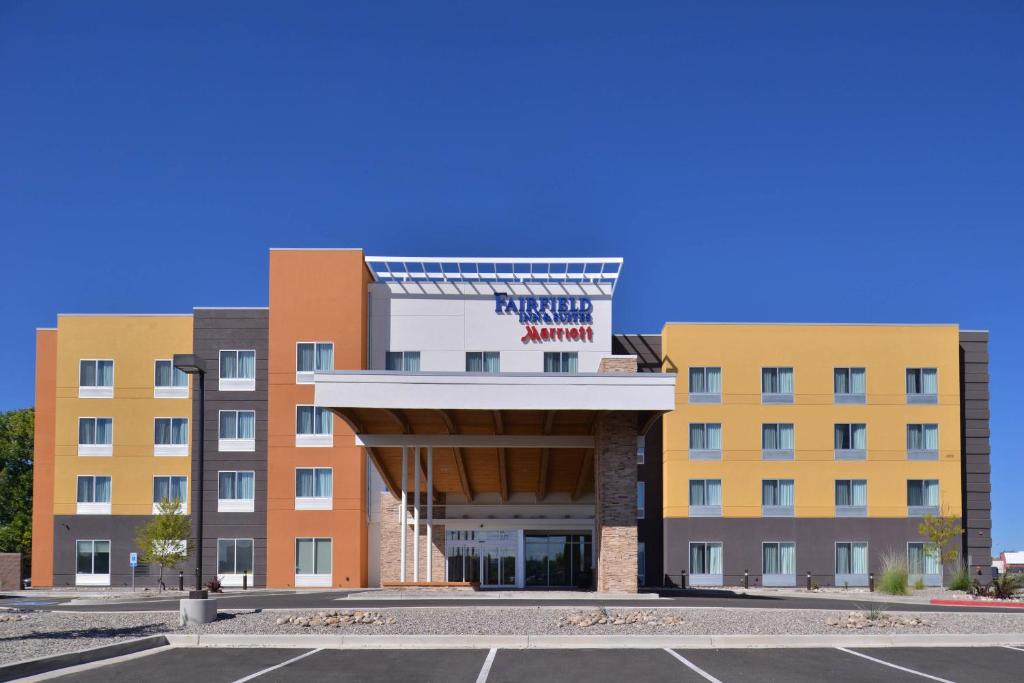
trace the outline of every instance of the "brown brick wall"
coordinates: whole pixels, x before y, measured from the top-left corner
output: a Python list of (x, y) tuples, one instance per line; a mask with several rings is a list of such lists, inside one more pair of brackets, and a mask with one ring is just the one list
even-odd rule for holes
[(22, 588), (22, 562), (20, 553), (0, 553), (0, 589), (5, 590), (16, 590)]
[(631, 412), (608, 412), (598, 419), (595, 432), (595, 518), (597, 533), (595, 549), (598, 554), (597, 587), (598, 592), (636, 592), (637, 588), (636, 451), (637, 436), (636, 415)]
[[(400, 565), (401, 527), (399, 519), (400, 499), (385, 491), (381, 496), (380, 545), (380, 576), (382, 582), (400, 581)], [(444, 534), (444, 526), (435, 522), (433, 528), (432, 581), (445, 581)], [(426, 507), (421, 498), (420, 519), (420, 536), (419, 581), (426, 581)], [(406, 538), (406, 581), (411, 582), (413, 578), (413, 533), (410, 525)], [(409, 517), (411, 521), (413, 505), (409, 505)]]
[(629, 355), (627, 356), (615, 356), (602, 358), (600, 362), (598, 372), (601, 373), (636, 373), (638, 366), (637, 356)]

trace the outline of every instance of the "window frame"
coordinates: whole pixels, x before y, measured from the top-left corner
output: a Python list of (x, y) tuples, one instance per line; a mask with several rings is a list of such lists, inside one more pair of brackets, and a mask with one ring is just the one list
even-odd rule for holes
[[(223, 586), (241, 586), (243, 581), (242, 576), (247, 574), (250, 578), (255, 576), (255, 542), (254, 538), (248, 537), (239, 537), (235, 538), (217, 538), (217, 570), (216, 575)], [(238, 550), (237, 546), (239, 541), (249, 541), (252, 555), (250, 559), (250, 564), (253, 569), (252, 573), (245, 572), (239, 573), (237, 571), (238, 566), (237, 557)], [(227, 541), (232, 543), (233, 547), (233, 568), (235, 571), (231, 573), (220, 573), (220, 545), (222, 541)], [(252, 586), (254, 582), (250, 580), (248, 585)]]
[[(722, 402), (722, 393), (721, 389), (724, 385), (724, 372), (721, 366), (705, 365), (689, 366), (687, 370), (687, 375), (688, 403), (709, 403), (713, 404)], [(691, 373), (695, 370), (700, 370), (704, 378), (704, 383), (707, 387), (707, 371), (711, 369), (717, 369), (719, 373), (719, 379), (720, 389), (718, 393), (703, 391), (705, 392), (693, 392)]]
[[(907, 517), (911, 518), (923, 517), (927, 515), (938, 516), (942, 504), (941, 491), (941, 479), (907, 479)], [(910, 505), (910, 486), (915, 483), (921, 484), (922, 490), (922, 499), (925, 501), (927, 492), (925, 484), (935, 482), (935, 487), (937, 491), (937, 501), (935, 505)]]
[(466, 373), (471, 372), (475, 374), (493, 375), (494, 374), (501, 374), (501, 351), (465, 351), (465, 362), (467, 367), (469, 364), (470, 356), (479, 356), (481, 368), (486, 368), (487, 355), (496, 355), (498, 359), (498, 369), (494, 372), (490, 372), (486, 370), (476, 371), (472, 371), (466, 368)]
[[(906, 427), (906, 431), (907, 451), (906, 449), (907, 460), (920, 461), (933, 461), (939, 459), (939, 453), (940, 425), (937, 423), (907, 423)], [(930, 449), (925, 448), (919, 449), (911, 449), (910, 445), (911, 437), (911, 430), (914, 428), (920, 428), (922, 438), (922, 442), (926, 441), (927, 428), (934, 427), (935, 433), (936, 449)]]
[[(834, 423), (833, 432), (834, 460), (854, 460), (859, 461), (868, 459), (868, 450), (867, 446), (868, 434), (867, 423), (859, 422), (842, 422), (838, 423)], [(843, 427), (847, 428), (849, 442), (851, 446), (850, 448), (841, 448), (835, 447), (835, 439), (836, 431)], [(865, 448), (861, 449), (853, 448), (854, 438), (854, 427), (863, 427), (864, 434)]]
[[(93, 456), (108, 457), (113, 455), (114, 431), (114, 421), (113, 417), (105, 416), (80, 416), (77, 421), (78, 433), (77, 438), (79, 441), (77, 451), (77, 456)], [(81, 424), (83, 420), (90, 420), (94, 421), (93, 433), (95, 436), (96, 430), (96, 421), (101, 420), (110, 420), (110, 443), (90, 443), (83, 443), (80, 441), (81, 437)]]
[[(771, 540), (771, 541), (761, 541), (761, 574), (762, 586), (767, 587), (791, 587), (796, 585), (797, 568), (796, 547), (796, 541), (791, 541)], [(793, 574), (771, 573), (773, 574), (766, 573), (764, 563), (764, 548), (768, 545), (779, 545), (780, 559), (782, 546), (789, 545), (793, 547)]]
[[(724, 569), (725, 565), (724, 558), (724, 542), (717, 540), (711, 541), (688, 541), (687, 546), (687, 561), (689, 584), (696, 587), (705, 587), (722, 586), (724, 581)], [(701, 545), (705, 547), (704, 556), (706, 565), (708, 556), (708, 546), (716, 545), (721, 548), (722, 566), (722, 574), (712, 574), (704, 572), (694, 572), (692, 564), (692, 554), (691, 547), (694, 545)], [(703, 569), (708, 569), (707, 565)]]
[[(113, 358), (81, 358), (79, 362), (78, 385), (78, 398), (85, 399), (92, 399), (113, 398), (114, 394), (116, 364)], [(82, 385), (82, 368), (85, 363), (90, 363), (94, 364), (94, 376), (99, 377), (98, 364), (102, 362), (109, 362), (111, 365), (111, 381), (110, 385)]]
[[(320, 341), (300, 340), (295, 343), (296, 350), (295, 354), (296, 384), (314, 384), (314, 373), (334, 370), (334, 357), (335, 343), (332, 341)], [(313, 371), (299, 370), (299, 350), (302, 345), (313, 345)], [(331, 368), (318, 368), (320, 346), (331, 346)]]
[[(840, 478), (833, 480), (833, 497), (834, 517), (839, 518), (846, 518), (850, 517), (859, 518), (867, 517), (869, 492), (868, 479), (864, 478)], [(838, 494), (838, 486), (840, 482), (848, 482), (850, 486), (851, 501), (853, 498), (854, 484), (857, 482), (864, 482), (865, 505), (841, 505), (837, 502)]]
[[(225, 513), (248, 512), (255, 512), (256, 486), (255, 470), (235, 469), (217, 471), (217, 511)], [(234, 488), (237, 492), (239, 475), (244, 474), (251, 474), (253, 483), (253, 494), (252, 498), (242, 498), (238, 497), (230, 498), (221, 498), (221, 474), (233, 474), (235, 479)]]
[[(112, 514), (112, 475), (102, 474), (78, 474), (75, 479), (76, 493), (76, 515), (108, 515)], [(97, 478), (106, 478), (109, 482), (110, 500), (106, 501), (96, 501), (96, 496), (95, 491)], [(78, 500), (81, 479), (91, 479), (92, 501), (84, 501)]]
[[(156, 480), (161, 479), (168, 479), (168, 490), (170, 491), (172, 487), (172, 480), (176, 478), (181, 478), (185, 480), (185, 498), (181, 502), (178, 509), (181, 514), (187, 514), (188, 506), (188, 498), (190, 490), (189, 475), (167, 474), (157, 474), (152, 477), (155, 490)], [(153, 514), (159, 514), (159, 505), (161, 501), (152, 500), (152, 508)]]
[[(75, 581), (75, 586), (110, 586), (111, 573), (110, 571), (113, 554), (112, 543), (110, 539), (76, 539), (74, 540), (75, 546), (75, 564), (76, 568)], [(88, 573), (79, 572), (78, 560), (79, 558), (79, 543), (91, 543), (91, 567), (93, 571)], [(95, 572), (96, 564), (96, 543), (107, 543), (107, 573), (103, 574), (98, 574)]]
[[(154, 360), (153, 381), (154, 390), (153, 397), (158, 399), (171, 398), (189, 398), (190, 394), (190, 379), (188, 374), (175, 368), (173, 364), (173, 359), (163, 359), (159, 358)], [(169, 363), (171, 368), (172, 385), (158, 385), (157, 382), (158, 363)], [(174, 378), (179, 373), (185, 376), (185, 385), (177, 385), (173, 384)]]
[[(256, 378), (257, 372), (256, 368), (257, 358), (256, 349), (237, 348), (232, 349), (218, 349), (217, 361), (218, 365), (218, 371), (217, 375), (218, 383), (218, 391), (232, 392), (249, 391), (255, 391)], [(253, 378), (241, 377), (224, 377), (223, 356), (226, 353), (234, 353), (236, 370), (240, 366), (238, 362), (239, 358), (238, 354), (245, 353), (253, 353)]]
[[(160, 416), (154, 418), (154, 456), (188, 456), (191, 436), (190, 426), (190, 418), (179, 416)], [(181, 444), (173, 443), (165, 444), (157, 443), (156, 439), (157, 429), (157, 423), (162, 420), (170, 420), (169, 431), (173, 438), (175, 431), (175, 421), (183, 420), (185, 423), (185, 429), (186, 433), (185, 442)]]
[[(795, 517), (795, 486), (796, 480), (793, 478), (785, 478), (773, 477), (761, 480), (762, 504), (762, 517)], [(779, 498), (779, 490), (782, 482), (791, 482), (793, 489), (793, 496), (794, 500), (793, 505), (788, 506), (779, 504), (769, 505), (765, 503), (764, 496), (764, 485), (769, 482), (774, 482), (776, 491), (775, 496), (777, 501)]]
[[(294, 487), (295, 493), (294, 502), (296, 510), (333, 510), (333, 501), (334, 483), (333, 478), (334, 468), (330, 466), (326, 467), (316, 466), (296, 466), (294, 469)], [(300, 470), (309, 470), (313, 472), (314, 482), (315, 489), (317, 478), (317, 471), (322, 470), (330, 471), (331, 489), (331, 494), (327, 496), (298, 496), (298, 475)]]
[[(922, 546), (922, 556), (928, 556), (928, 543), (925, 541), (908, 541), (906, 545), (906, 554), (908, 573), (908, 583), (913, 584), (919, 579), (928, 587), (943, 585), (944, 568), (941, 559), (941, 554), (937, 559), (939, 574), (915, 573), (912, 570), (909, 551), (911, 546)], [(933, 551), (932, 556), (937, 555)]]
[[(295, 410), (295, 447), (333, 447), (333, 438), (334, 416), (326, 407), (319, 407), (312, 404), (297, 404)], [(299, 414), (302, 409), (313, 409), (313, 433), (299, 433)], [(318, 415), (328, 414), (330, 418), (330, 432), (325, 433), (316, 431), (319, 427)]]
[[(868, 587), (870, 582), (871, 567), (870, 558), (870, 543), (866, 540), (846, 540), (840, 541), (838, 540), (833, 542), (833, 570), (834, 582), (837, 587), (841, 585), (852, 587)], [(851, 567), (852, 570), (853, 547), (861, 544), (865, 546), (867, 555), (867, 571), (862, 574), (856, 573), (843, 574), (839, 572), (838, 561), (838, 545), (850, 545)]]
[[(688, 517), (722, 517), (722, 512), (724, 504), (724, 488), (722, 478), (710, 477), (687, 478), (687, 497)], [(719, 483), (720, 499), (718, 505), (701, 504), (703, 505), (693, 505), (691, 497), (691, 488), (694, 482), (702, 482), (705, 502), (708, 498), (708, 481), (716, 481)]]
[(636, 515), (638, 520), (645, 520), (645, 481), (638, 479), (636, 492), (637, 502)]
[[(762, 404), (791, 404), (795, 402), (795, 368), (792, 366), (781, 365), (777, 366), (762, 366), (760, 375), (762, 390)], [(769, 392), (765, 391), (764, 380), (764, 370), (774, 371), (777, 381), (780, 370), (789, 370), (792, 378), (793, 386), (791, 393)]]
[[(546, 374), (579, 374), (579, 351), (544, 351), (542, 359), (542, 372)], [(551, 355), (557, 355), (559, 370), (555, 371), (549, 371), (545, 369), (547, 365), (547, 358)], [(577, 368), (575, 372), (565, 369), (568, 364), (567, 362), (569, 358), (575, 358)]]
[[(409, 373), (418, 372), (422, 371), (422, 352), (418, 350), (397, 351), (389, 350), (385, 352), (385, 371)], [(418, 360), (419, 370), (410, 370), (406, 369), (406, 357), (410, 354), (415, 354)], [(388, 369), (389, 360), (399, 355), (401, 359), (401, 369)]]
[[(775, 422), (761, 422), (762, 443), (761, 448), (761, 459), (765, 461), (788, 461), (795, 460), (796, 444), (796, 434), (795, 423)], [(765, 447), (765, 427), (775, 427), (778, 434), (782, 426), (787, 426), (791, 428), (793, 441), (792, 448), (778, 448), (770, 449)]]
[[(295, 573), (295, 587), (328, 587), (332, 585), (334, 560), (333, 555), (333, 536), (296, 536), (293, 544)], [(299, 574), (299, 541), (313, 541), (313, 550), (314, 572), (310, 574)], [(325, 573), (317, 572), (317, 544), (322, 541), (330, 542), (331, 556), (331, 570)]]
[[(256, 430), (256, 411), (253, 409), (222, 409), (217, 411), (218, 451), (223, 452), (255, 452)], [(254, 433), (252, 439), (246, 439), (238, 438), (238, 413), (252, 413)], [(235, 437), (226, 438), (221, 436), (220, 432), (222, 415), (225, 413), (235, 413)]]
[[(833, 395), (835, 404), (865, 404), (867, 391), (867, 374), (865, 366), (839, 366), (833, 368)], [(859, 370), (863, 372), (864, 376), (864, 393), (858, 393), (851, 392), (841, 393), (836, 390), (835, 381), (837, 372), (845, 371), (847, 375), (847, 384), (852, 386), (852, 378), (854, 370)]]
[[(908, 405), (913, 404), (937, 404), (939, 391), (938, 386), (938, 368), (930, 366), (922, 366), (918, 367), (910, 367), (906, 368), (905, 377), (906, 381), (911, 373), (916, 373), (918, 386), (922, 388), (922, 391), (912, 393), (906, 385), (906, 402)], [(923, 383), (926, 371), (934, 371), (936, 390), (934, 394), (923, 393)]]
[[(687, 424), (688, 454), (688, 459), (696, 461), (721, 461), (724, 447), (724, 431), (722, 423), (718, 422), (692, 422)], [(707, 432), (707, 426), (717, 425), (719, 429), (719, 448), (693, 448), (691, 443), (692, 439), (692, 431), (694, 427), (700, 427), (704, 435), (705, 445), (708, 441)]]

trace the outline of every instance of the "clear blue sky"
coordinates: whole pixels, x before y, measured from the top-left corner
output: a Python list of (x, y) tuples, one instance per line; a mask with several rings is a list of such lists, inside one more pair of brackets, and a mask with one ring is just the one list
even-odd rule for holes
[(622, 255), (626, 263), (615, 310), (617, 331), (658, 332), (665, 320), (948, 322), (991, 330), (995, 548), (1024, 547), (1021, 513), (1024, 382), (1024, 274), (1024, 3), (919, 2), (412, 3), (199, 3), (21, 2), (0, 2), (0, 356), (7, 366), (0, 384), (0, 409), (32, 405), (35, 326), (53, 326), (57, 312), (188, 312), (193, 305), (265, 305), (269, 246), (361, 246), (373, 254), (510, 255)]

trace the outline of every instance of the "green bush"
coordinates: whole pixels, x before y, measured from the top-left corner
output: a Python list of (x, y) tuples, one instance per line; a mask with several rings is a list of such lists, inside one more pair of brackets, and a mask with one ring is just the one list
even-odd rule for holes
[(913, 585), (913, 590), (925, 590), (925, 585), (922, 577), (918, 577)]
[(906, 559), (900, 554), (893, 550), (889, 550), (882, 554), (882, 571), (878, 586), (879, 592), (894, 595), (908, 595), (909, 570)]
[(951, 577), (949, 586), (951, 590), (962, 591), (968, 591), (971, 586), (971, 576), (969, 568), (962, 562), (955, 567)]

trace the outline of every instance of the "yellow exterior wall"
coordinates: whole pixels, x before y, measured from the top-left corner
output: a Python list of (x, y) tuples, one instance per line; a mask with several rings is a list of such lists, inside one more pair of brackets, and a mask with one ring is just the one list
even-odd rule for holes
[[(154, 399), (154, 362), (159, 359), (171, 359), (174, 353), (191, 353), (193, 326), (191, 315), (169, 316), (140, 315), (136, 316), (60, 316), (58, 320), (54, 502), (54, 515), (72, 515), (76, 513), (77, 475), (111, 475), (112, 515), (152, 515), (153, 476), (158, 475), (184, 475), (189, 477), (189, 499), (191, 495), (191, 458), (187, 456), (154, 456), (154, 421), (156, 417), (186, 417), (190, 419), (189, 452), (192, 438), (191, 398)], [(113, 417), (113, 456), (78, 456), (78, 417)], [(79, 363), (80, 359), (114, 359), (114, 398), (79, 398)]]
[[(677, 371), (676, 409), (664, 418), (664, 517), (686, 517), (688, 509), (688, 479), (699, 478), (722, 479), (723, 517), (761, 517), (761, 479), (794, 479), (796, 517), (833, 517), (835, 479), (867, 479), (869, 517), (906, 517), (906, 480), (911, 479), (939, 479), (941, 510), (957, 515), (961, 509), (960, 460), (959, 330), (957, 326), (837, 325), (667, 324), (663, 331), (664, 371)], [(795, 424), (795, 459), (791, 461), (761, 461), (761, 424), (772, 422)], [(689, 423), (722, 423), (722, 461), (688, 461)], [(688, 367), (717, 366), (722, 368), (722, 404), (688, 404)], [(833, 404), (833, 369), (837, 367), (866, 367), (867, 400), (865, 405)], [(835, 423), (865, 423), (867, 427), (867, 459), (863, 461), (835, 461), (833, 447)], [(906, 455), (906, 424), (936, 422), (939, 426), (939, 461), (908, 461)], [(761, 368), (794, 367), (794, 404), (761, 405)], [(938, 405), (911, 405), (906, 404), (905, 370), (912, 367), (938, 368)]]

